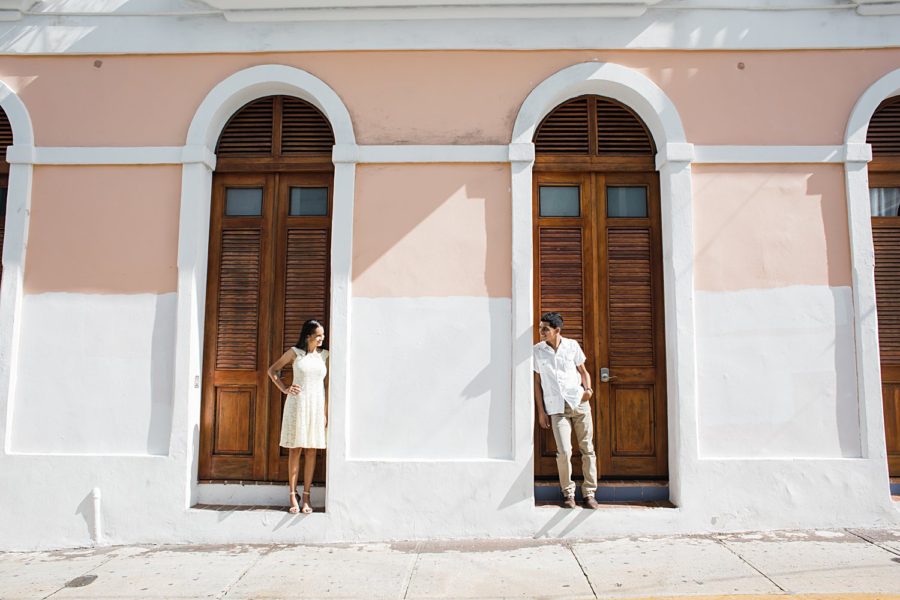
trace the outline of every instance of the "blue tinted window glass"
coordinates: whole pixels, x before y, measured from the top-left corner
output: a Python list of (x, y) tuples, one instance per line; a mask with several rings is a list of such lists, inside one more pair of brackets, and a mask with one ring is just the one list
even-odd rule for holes
[(871, 216), (876, 217), (894, 217), (900, 215), (900, 188), (870, 188), (870, 195)]
[(648, 215), (647, 196), (647, 190), (645, 187), (631, 186), (611, 186), (607, 188), (607, 216), (611, 218), (646, 218)]
[(576, 186), (540, 186), (539, 193), (540, 217), (576, 217), (580, 216), (580, 188)]
[(225, 216), (260, 216), (262, 212), (262, 208), (263, 192), (262, 188), (226, 188)]
[(328, 188), (308, 188), (292, 187), (290, 195), (290, 210), (289, 214), (292, 216), (328, 216)]

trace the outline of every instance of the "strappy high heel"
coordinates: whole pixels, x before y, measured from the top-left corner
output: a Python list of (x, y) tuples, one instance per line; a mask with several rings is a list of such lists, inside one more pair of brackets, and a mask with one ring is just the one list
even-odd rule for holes
[[(306, 501), (301, 511), (304, 514), (309, 514), (313, 512), (312, 508), (309, 501)], [(304, 491), (301, 495), (307, 497), (307, 499), (311, 499), (310, 496), (310, 492)], [(302, 496), (301, 499), (302, 501)]]
[[(289, 513), (292, 514), (298, 514), (300, 510), (300, 509), (299, 505), (295, 506), (292, 504), (289, 509)], [(290, 492), (290, 501), (291, 499), (292, 503), (297, 493), (295, 490)]]

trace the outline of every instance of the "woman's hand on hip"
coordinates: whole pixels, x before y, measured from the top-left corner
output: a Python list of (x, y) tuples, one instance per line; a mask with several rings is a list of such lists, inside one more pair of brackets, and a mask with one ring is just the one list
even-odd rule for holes
[(298, 395), (301, 393), (301, 389), (299, 385), (295, 384), (292, 384), (288, 390), (287, 393), (289, 395)]

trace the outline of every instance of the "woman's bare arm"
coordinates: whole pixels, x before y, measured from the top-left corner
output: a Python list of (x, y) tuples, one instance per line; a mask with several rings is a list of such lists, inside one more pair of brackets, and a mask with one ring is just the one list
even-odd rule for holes
[(283, 368), (289, 364), (297, 357), (293, 349), (288, 349), (279, 359), (268, 368), (267, 373), (269, 377), (282, 393), (287, 394), (296, 394), (300, 392), (300, 386), (293, 384), (289, 387), (285, 386), (280, 377), (280, 373)]

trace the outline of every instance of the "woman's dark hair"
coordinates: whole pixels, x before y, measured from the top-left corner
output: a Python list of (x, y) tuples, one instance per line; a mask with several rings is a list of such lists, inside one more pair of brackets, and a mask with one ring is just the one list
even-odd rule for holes
[(563, 325), (563, 319), (561, 315), (557, 312), (547, 312), (541, 316), (540, 320), (549, 324), (553, 328), (562, 329)]
[(315, 333), (316, 329), (320, 327), (325, 328), (318, 320), (313, 319), (309, 319), (302, 326), (298, 342), (297, 342), (296, 347), (301, 350), (307, 351), (308, 347), (308, 338)]

